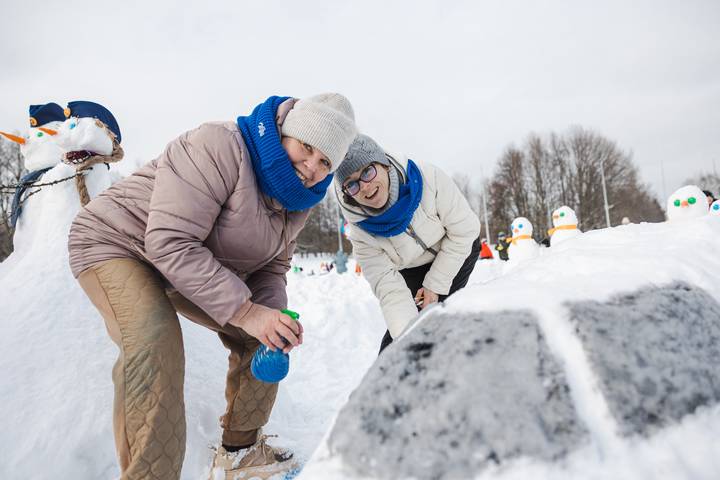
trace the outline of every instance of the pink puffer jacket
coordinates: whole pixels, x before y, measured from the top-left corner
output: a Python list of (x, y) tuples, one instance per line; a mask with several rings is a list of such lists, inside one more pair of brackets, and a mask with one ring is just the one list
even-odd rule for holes
[[(275, 200), (263, 194), (258, 187), (249, 154), (236, 123), (205, 123), (172, 141), (159, 157), (132, 175), (117, 183), (92, 201), (78, 214), (71, 228), (68, 245), (72, 272), (76, 277), (85, 269), (105, 260), (132, 257), (153, 265), (175, 289), (206, 312), (221, 326), (250, 307), (248, 300), (278, 309), (287, 307), (286, 275), (296, 238), (305, 223), (310, 211), (288, 212)], [(278, 122), (282, 122), (295, 101), (291, 99), (282, 104), (278, 111)]]

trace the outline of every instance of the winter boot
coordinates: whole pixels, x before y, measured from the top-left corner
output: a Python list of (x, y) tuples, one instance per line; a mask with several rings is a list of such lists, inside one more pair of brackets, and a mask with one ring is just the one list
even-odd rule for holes
[(265, 439), (277, 436), (260, 434), (256, 443), (249, 447), (235, 452), (228, 452), (221, 444), (217, 449), (210, 474), (209, 480), (237, 480), (241, 479), (266, 480), (276, 475), (291, 473), (298, 470), (299, 466), (293, 457), (293, 453), (287, 450), (273, 447), (267, 444)]

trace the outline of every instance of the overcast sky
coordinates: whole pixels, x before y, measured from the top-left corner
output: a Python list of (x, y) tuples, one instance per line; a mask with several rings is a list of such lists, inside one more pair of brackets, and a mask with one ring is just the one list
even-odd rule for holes
[(438, 165), (448, 171), (490, 175), (502, 151), (511, 143), (521, 144), (529, 133), (563, 132), (573, 124), (591, 128), (616, 141), (622, 149), (632, 151), (642, 177), (658, 195), (669, 194), (688, 176), (720, 166), (720, 1), (704, 1), (390, 1), (201, 1), (0, 1), (0, 130), (25, 129), (28, 104), (84, 99), (100, 102), (114, 113), (120, 125), (127, 158), (144, 162), (157, 156), (171, 139), (205, 121), (233, 119), (271, 95), (306, 96), (325, 91), (338, 91), (351, 98), (359, 127), (386, 147)]

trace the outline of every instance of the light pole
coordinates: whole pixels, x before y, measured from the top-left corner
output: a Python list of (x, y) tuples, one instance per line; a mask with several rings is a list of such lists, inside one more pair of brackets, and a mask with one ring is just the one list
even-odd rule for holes
[(609, 208), (607, 194), (606, 183), (604, 171), (604, 159), (601, 159), (601, 175), (603, 195), (604, 201), (604, 205), (607, 227), (610, 228), (611, 226), (609, 212)]
[(492, 242), (492, 237), (489, 228), (488, 218), (486, 197), (484, 177), (481, 169), (480, 173), (481, 175), (480, 185), (483, 210), (484, 216), (484, 220), (486, 232), (486, 238), (488, 243)]
[(487, 207), (486, 196), (484, 184), (482, 184), (481, 187), (483, 204), (483, 208), (485, 225), (486, 230), (487, 242), (492, 242), (492, 238), (491, 233), (489, 230)]

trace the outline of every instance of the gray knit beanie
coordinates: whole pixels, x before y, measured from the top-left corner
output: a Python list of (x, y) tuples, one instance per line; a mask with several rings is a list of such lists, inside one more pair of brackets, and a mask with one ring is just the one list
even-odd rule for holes
[(348, 150), (347, 154), (335, 173), (335, 181), (340, 186), (355, 172), (364, 168), (372, 163), (379, 163), (390, 167), (390, 162), (387, 158), (383, 150), (373, 139), (366, 135), (362, 134), (358, 134)]
[(342, 161), (350, 145), (357, 133), (353, 109), (348, 99), (339, 93), (325, 93), (299, 100), (288, 113), (282, 125), (281, 130), (282, 135), (291, 137), (308, 144), (320, 150), (332, 162), (331, 171), (335, 170)]

